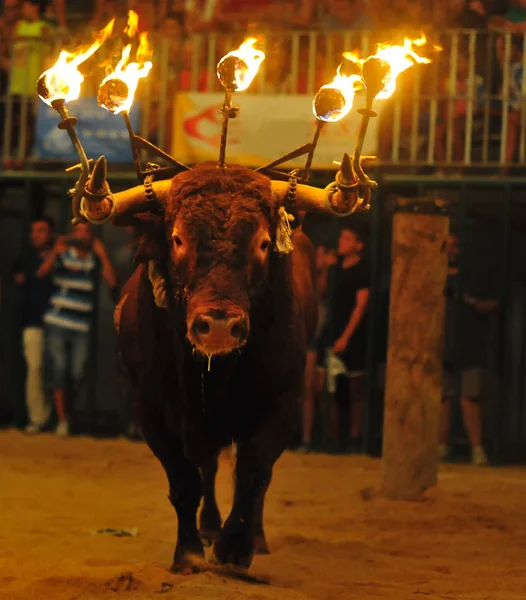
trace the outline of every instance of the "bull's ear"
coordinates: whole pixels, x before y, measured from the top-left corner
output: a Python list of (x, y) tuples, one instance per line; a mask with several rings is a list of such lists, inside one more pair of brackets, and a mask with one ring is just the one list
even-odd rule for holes
[(149, 213), (143, 213), (134, 215), (128, 219), (126, 225), (133, 227), (137, 245), (135, 257), (135, 263), (147, 262), (151, 260), (162, 261), (166, 257), (167, 249), (165, 234), (164, 219), (160, 216)]

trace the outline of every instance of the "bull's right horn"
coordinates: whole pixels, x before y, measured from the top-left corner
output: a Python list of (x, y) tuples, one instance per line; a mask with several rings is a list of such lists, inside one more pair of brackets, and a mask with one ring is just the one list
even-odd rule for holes
[[(358, 189), (359, 181), (354, 174), (349, 155), (345, 153), (340, 169), (337, 174), (335, 180), (324, 189), (317, 188), (299, 183), (295, 189), (296, 206), (299, 210), (325, 212), (330, 212), (339, 216), (343, 216), (351, 214), (357, 210), (361, 204)], [(292, 191), (290, 183), (281, 181), (272, 181), (271, 184), (276, 204), (281, 206), (285, 204)]]
[(126, 215), (144, 211), (152, 207), (153, 202), (164, 204), (171, 187), (171, 179), (151, 183), (152, 194), (147, 193), (147, 187), (139, 186), (112, 194), (106, 179), (106, 158), (102, 155), (95, 164), (91, 176), (86, 184), (81, 204), (81, 215), (93, 224), (100, 224)]

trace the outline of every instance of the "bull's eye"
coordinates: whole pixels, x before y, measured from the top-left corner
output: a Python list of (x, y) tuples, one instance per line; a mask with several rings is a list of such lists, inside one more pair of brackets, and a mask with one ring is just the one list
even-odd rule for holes
[(270, 246), (270, 240), (265, 240), (261, 243), (260, 247), (261, 251), (265, 252), (266, 251), (267, 251)]
[(183, 243), (180, 237), (176, 235), (174, 236), (173, 237), (173, 241), (175, 245), (179, 247), (183, 245)]

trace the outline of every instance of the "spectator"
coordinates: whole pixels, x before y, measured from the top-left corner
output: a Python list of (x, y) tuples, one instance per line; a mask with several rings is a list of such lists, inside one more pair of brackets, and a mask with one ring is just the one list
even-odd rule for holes
[[(365, 246), (362, 234), (350, 227), (344, 227), (341, 232), (338, 244), (339, 263), (336, 267), (334, 297), (332, 320), (332, 352), (344, 362), (347, 372), (352, 410), (351, 409), (350, 446), (351, 450), (357, 450), (362, 432), (362, 423), (365, 392), (367, 325), (367, 309), (369, 300), (370, 270), (368, 266), (361, 258)], [(335, 423), (333, 419), (333, 432)]]
[(51, 297), (50, 308), (43, 317), (48, 330), (50, 357), (53, 381), (54, 399), (58, 420), (56, 435), (66, 438), (69, 434), (69, 419), (66, 392), (68, 355), (71, 360), (71, 377), (73, 381), (74, 391), (78, 391), (85, 376), (89, 358), (90, 340), (98, 264), (102, 266), (102, 277), (113, 292), (117, 286), (117, 279), (115, 271), (100, 240), (94, 237), (90, 225), (85, 223), (76, 223), (72, 235), (58, 238), (52, 250), (38, 271), (38, 277), (52, 276), (56, 290)]
[[(521, 107), (525, 100), (523, 93), (523, 42), (522, 38), (513, 36), (511, 42), (511, 60), (509, 66), (505, 62), (505, 46), (501, 37), (497, 46), (497, 57), (503, 74), (508, 68), (508, 77), (509, 85), (506, 91), (503, 87), (500, 91), (504, 102), (508, 102), (508, 117), (505, 158), (507, 166), (502, 169), (502, 174), (507, 174), (509, 171), (509, 165), (513, 162), (518, 145), (519, 133), (521, 118)], [(503, 114), (503, 105), (499, 102), (497, 103), (499, 114)]]
[(274, 10), (272, 0), (217, 0), (215, 18), (216, 23), (221, 27), (230, 30), (245, 32), (251, 26), (262, 26), (270, 20)]
[(369, 13), (367, 0), (327, 0), (328, 13), (324, 25), (324, 29), (331, 31), (339, 31), (344, 30), (348, 31), (369, 30), (373, 28), (373, 20)]
[[(469, 104), (472, 103), (473, 114), (475, 118), (479, 112), (480, 113), (486, 92), (483, 79), (480, 75), (474, 74), (472, 87), (470, 90), (469, 66), (469, 59), (464, 53), (458, 55), (456, 87), (451, 105), (448, 100), (442, 103), (442, 109), (436, 127), (436, 157), (438, 162), (445, 162), (445, 143), (448, 124), (451, 120), (454, 152), (454, 160), (459, 161), (463, 160), (465, 143), (466, 127), (466, 120)], [(449, 79), (444, 79), (442, 94), (446, 97), (450, 92), (450, 86)]]
[(44, 337), (43, 316), (48, 307), (52, 289), (52, 282), (50, 276), (38, 278), (37, 274), (42, 264), (50, 252), (53, 243), (54, 223), (49, 217), (35, 219), (31, 224), (30, 239), (31, 247), (27, 255), (21, 258), (15, 266), (15, 281), (18, 285), (23, 287), (23, 347), (26, 364), (26, 400), (29, 422), (25, 429), (26, 433), (32, 434), (41, 432), (50, 417), (50, 407), (46, 401), (43, 370), (44, 356)]
[(504, 15), (504, 28), (514, 33), (523, 34), (526, 30), (526, 0), (516, 0)]
[[(19, 143), (24, 145), (22, 154), (25, 158), (28, 154), (32, 143), (34, 125), (34, 109), (35, 83), (44, 69), (44, 63), (43, 58), (50, 48), (51, 33), (48, 23), (42, 19), (40, 12), (40, 3), (34, 0), (24, 0), (21, 6), (21, 18), (15, 26), (12, 48), (11, 65), (9, 81), (9, 93), (13, 98), (13, 106), (11, 138), (11, 153)], [(5, 168), (22, 167), (21, 161), (9, 162)], [(25, 136), (23, 129), (24, 124), (26, 128)]]
[(305, 375), (305, 392), (303, 398), (302, 441), (301, 451), (310, 452), (312, 448), (312, 433), (316, 401), (322, 393), (324, 380), (323, 371), (325, 360), (325, 340), (323, 335), (326, 330), (327, 309), (328, 273), (330, 267), (336, 263), (335, 251), (321, 244), (317, 249), (316, 257), (317, 271), (318, 317), (317, 330), (307, 352)]
[[(3, 4), (3, 10), (0, 19), (0, 97), (4, 97), (7, 91), (8, 87), (10, 63), (10, 47), (15, 27), (20, 15), (18, 0), (6, 0)], [(0, 123), (4, 126), (5, 103), (0, 102)], [(0, 144), (4, 140), (0, 139)]]
[[(441, 409), (439, 441), (439, 455), (442, 460), (447, 456), (447, 446), (451, 406), (451, 401), (455, 393), (455, 383), (456, 367), (461, 370), (461, 406), (464, 424), (471, 447), (472, 463), (479, 466), (487, 464), (487, 458), (482, 445), (482, 414), (480, 400), (487, 349), (486, 328), (488, 315), (495, 311), (498, 305), (495, 291), (487, 274), (482, 274), (472, 270), (466, 272), (466, 293), (460, 296), (458, 259), (459, 253), (459, 239), (454, 235), (450, 235), (447, 243), (448, 261), (448, 269), (443, 386), (443, 400)], [(456, 357), (460, 357), (461, 363), (457, 364)], [(457, 323), (461, 323), (461, 331), (457, 327)]]

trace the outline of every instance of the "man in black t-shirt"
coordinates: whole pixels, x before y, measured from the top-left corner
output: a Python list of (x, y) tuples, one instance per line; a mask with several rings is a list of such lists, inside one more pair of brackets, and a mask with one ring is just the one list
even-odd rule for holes
[(45, 398), (43, 371), (44, 341), (43, 316), (49, 305), (49, 300), (52, 290), (52, 284), (51, 277), (38, 278), (37, 272), (50, 251), (53, 241), (54, 226), (52, 220), (46, 217), (34, 220), (31, 224), (30, 238), (31, 246), (27, 254), (18, 261), (15, 267), (15, 280), (17, 284), (23, 287), (23, 348), (27, 368), (26, 389), (26, 403), (28, 412), (29, 422), (26, 428), (26, 433), (37, 433), (42, 430), (50, 416), (50, 407)]
[(460, 289), (460, 273), (458, 265), (458, 258), (460, 246), (458, 237), (451, 234), (448, 239), (448, 279), (447, 277), (443, 386), (443, 400), (441, 410), (439, 436), (439, 455), (441, 459), (446, 458), (448, 451), (449, 424), (452, 399), (455, 395), (457, 368), (460, 372), (460, 402), (464, 424), (472, 452), (472, 464), (480, 466), (487, 464), (487, 459), (482, 443), (482, 416), (481, 397), (483, 389), (483, 378), (488, 349), (488, 331), (489, 317), (499, 306), (494, 282), (487, 269), (469, 268), (463, 274), (463, 293)]
[[(341, 232), (338, 244), (338, 252), (339, 260), (332, 275), (333, 287), (333, 301), (327, 336), (327, 340), (332, 351), (344, 363), (349, 379), (349, 387), (351, 404), (350, 419), (351, 417), (350, 434), (351, 450), (357, 450), (362, 430), (362, 423), (366, 378), (367, 310), (369, 300), (370, 272), (369, 266), (361, 259), (364, 246), (363, 236), (356, 230), (346, 227)], [(337, 434), (338, 412), (333, 410), (332, 427), (335, 440)]]

